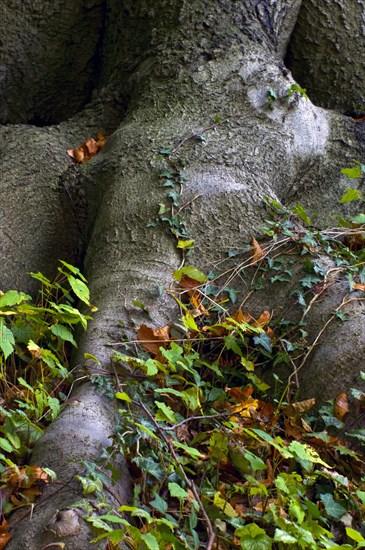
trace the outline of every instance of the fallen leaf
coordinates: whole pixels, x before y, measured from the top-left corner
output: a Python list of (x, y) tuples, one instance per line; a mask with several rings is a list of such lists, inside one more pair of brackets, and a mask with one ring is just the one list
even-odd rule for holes
[(337, 396), (334, 402), (334, 413), (337, 419), (342, 421), (345, 416), (349, 411), (349, 407), (348, 398), (347, 394), (344, 392), (340, 392)]
[(100, 150), (105, 144), (109, 136), (105, 136), (99, 131), (97, 135), (98, 139), (90, 138), (83, 143), (80, 147), (67, 150), (67, 154), (74, 159), (76, 163), (80, 164), (85, 162), (97, 154)]
[(251, 324), (255, 327), (263, 327), (267, 325), (270, 322), (271, 316), (270, 312), (266, 310), (264, 310), (256, 321), (255, 321)]
[(160, 347), (166, 348), (168, 342), (170, 338), (169, 335), (169, 326), (164, 327), (156, 329), (149, 327), (143, 323), (137, 331), (137, 338), (139, 341), (143, 350), (148, 352), (154, 357), (160, 354)]
[(365, 291), (365, 284), (356, 283), (352, 286), (352, 290), (356, 290)]
[(4, 550), (3, 549), (9, 541), (11, 537), (10, 533), (9, 532), (9, 527), (8, 523), (4, 517), (3, 518), (0, 527), (0, 550)]
[(251, 261), (251, 265), (256, 263), (260, 260), (265, 256), (265, 253), (255, 238), (253, 236), (252, 241), (252, 246), (249, 253)]

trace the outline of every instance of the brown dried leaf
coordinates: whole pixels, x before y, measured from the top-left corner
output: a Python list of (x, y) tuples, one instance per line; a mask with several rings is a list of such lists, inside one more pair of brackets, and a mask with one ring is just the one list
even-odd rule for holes
[(255, 238), (253, 236), (252, 241), (252, 246), (249, 253), (250, 254), (251, 264), (255, 264), (265, 256), (265, 253)]
[(254, 327), (263, 327), (267, 325), (270, 322), (271, 316), (270, 312), (266, 310), (264, 310), (259, 317), (254, 323), (252, 323)]
[(352, 290), (354, 290), (365, 291), (365, 284), (357, 283), (356, 283), (352, 286)]
[(105, 144), (109, 136), (105, 136), (100, 132), (98, 132), (98, 139), (90, 138), (83, 143), (80, 147), (67, 150), (67, 154), (72, 158), (79, 164), (83, 163), (87, 161), (91, 158), (96, 155)]
[(154, 358), (160, 353), (160, 347), (166, 348), (167, 344), (169, 340), (169, 325), (158, 329), (151, 328), (144, 324), (142, 324), (137, 332), (137, 339), (140, 341), (142, 349), (149, 352)]
[(334, 403), (334, 413), (337, 419), (342, 421), (347, 413), (349, 412), (349, 408), (348, 397), (346, 393), (342, 392), (337, 395), (337, 396)]
[(2, 521), (0, 527), (0, 550), (3, 550), (11, 538), (11, 536), (9, 532), (9, 525), (3, 515), (2, 517)]

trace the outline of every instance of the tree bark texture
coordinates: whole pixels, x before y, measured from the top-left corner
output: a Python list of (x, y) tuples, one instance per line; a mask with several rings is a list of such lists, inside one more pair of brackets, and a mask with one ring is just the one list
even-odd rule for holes
[[(284, 63), (289, 39), (300, 12), (290, 47), (290, 60), (296, 57), (296, 41), (305, 33), (308, 4), (312, 6), (319, 35), (329, 30), (323, 28), (322, 17), (332, 18), (332, 2), (268, 0), (235, 3), (229, 0), (131, 0), (85, 1), (79, 3), (47, 2), (44, 16), (25, 10), (8, 20), (10, 45), (5, 47), (4, 75), (14, 73), (8, 93), (4, 87), (5, 103), (2, 121), (12, 124), (0, 128), (3, 137), (0, 216), (2, 270), (0, 287), (27, 290), (26, 271), (53, 271), (58, 258), (81, 263), (90, 283), (92, 300), (100, 308), (88, 332), (80, 340), (76, 364), (83, 364), (83, 351), (95, 354), (108, 369), (113, 341), (120, 339), (119, 321), (130, 327), (149, 321), (132, 302), (137, 299), (151, 309), (154, 326), (161, 326), (174, 319), (176, 306), (158, 291), (159, 285), (168, 286), (181, 261), (174, 242), (163, 229), (146, 227), (166, 195), (159, 177), (165, 163), (158, 150), (172, 145), (176, 150), (171, 159), (182, 164), (189, 179), (182, 192), (187, 224), (197, 243), (188, 262), (201, 268), (215, 268), (229, 249), (240, 247), (259, 231), (264, 219), (263, 200), (267, 195), (289, 206), (300, 202), (310, 212), (317, 211), (319, 223), (334, 223), (334, 213), (342, 213), (338, 202), (349, 182), (339, 170), (364, 156), (364, 136), (362, 124), (296, 95), (286, 101), (287, 90), (295, 82)], [(115, 411), (88, 384), (79, 386), (75, 398), (83, 417), (80, 429), (67, 408), (35, 447), (33, 461), (55, 469), (58, 473), (79, 471), (80, 446), (86, 444), (89, 460), (96, 459), (112, 431)], [(334, 396), (340, 386), (358, 383), (364, 352), (364, 309), (361, 303), (352, 306), (350, 325), (333, 324), (331, 333), (323, 338), (300, 375), (302, 396), (312, 396), (318, 386), (321, 400)], [(46, 63), (24, 73), (30, 93), (21, 89), (16, 67), (12, 69), (12, 55), (20, 66), (28, 67), (39, 49), (29, 37), (35, 24), (39, 25), (39, 41), (45, 40), (51, 57), (60, 44), (67, 45), (65, 28), (85, 29), (85, 17), (94, 34), (78, 52), (80, 77), (70, 76), (73, 85), (65, 85), (58, 104), (55, 86), (50, 85)], [(31, 530), (23, 527), (29, 519), (17, 523), (11, 548), (39, 549), (52, 538), (46, 526), (60, 507), (69, 510), (78, 497), (71, 491), (49, 495), (46, 506), (34, 510)], [(75, 168), (65, 149), (77, 146), (99, 130), (112, 135), (103, 150), (90, 161)], [(269, 309), (280, 315), (291, 304), (290, 289), (279, 286), (253, 296), (250, 308)], [(324, 324), (323, 317), (340, 302), (343, 290), (339, 282), (336, 292), (329, 293), (311, 312), (310, 333), (312, 340)], [(322, 60), (323, 71), (318, 78), (318, 90), (327, 87), (333, 65), (351, 79), (351, 66), (343, 64), (342, 50), (334, 48)], [(90, 533), (83, 531), (52, 540), (66, 542), (66, 548), (83, 549)], [(332, 21), (340, 36), (353, 15), (351, 2), (338, 2), (345, 16)], [(58, 10), (56, 39), (49, 36), (43, 17), (54, 14)], [(352, 36), (347, 40), (348, 56), (358, 57), (363, 44)], [(337, 108), (348, 100), (347, 87), (342, 89), (335, 78), (337, 103), (328, 105)], [(63, 441), (73, 465), (71, 469), (57, 451), (57, 440)], [(129, 498), (130, 483), (125, 473), (117, 500)], [(73, 116), (87, 98), (97, 74), (98, 84), (90, 104)], [(49, 74), (69, 78), (65, 67), (58, 60)], [(273, 89), (279, 99), (268, 109), (268, 89)], [(356, 86), (351, 100), (354, 105), (362, 91)], [(84, 58), (102, 60), (98, 70)], [(47, 123), (65, 121), (40, 129), (33, 122)], [(56, 106), (51, 117), (47, 101)], [(19, 48), (29, 39), (29, 51)], [(38, 82), (47, 84), (38, 95)], [(13, 39), (21, 26), (21, 40)], [(105, 13), (101, 23), (95, 14)], [(96, 428), (89, 434), (88, 422)]]

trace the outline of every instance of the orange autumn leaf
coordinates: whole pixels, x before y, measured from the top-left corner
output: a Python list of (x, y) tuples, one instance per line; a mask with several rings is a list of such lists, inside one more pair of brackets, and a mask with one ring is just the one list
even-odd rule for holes
[(236, 311), (231, 315), (232, 319), (233, 319), (239, 323), (245, 322), (248, 323), (252, 322), (254, 319), (249, 313), (242, 310), (243, 309), (239, 309)]
[(251, 247), (249, 252), (251, 261), (251, 265), (256, 263), (265, 256), (265, 253), (255, 238), (253, 236), (252, 241), (252, 247)]
[(2, 516), (3, 518), (0, 527), (0, 550), (3, 550), (11, 538), (11, 536), (9, 532), (9, 525), (5, 518)]
[(340, 392), (337, 396), (334, 403), (334, 413), (337, 419), (342, 421), (345, 416), (349, 411), (349, 406), (347, 394), (344, 392)]
[(247, 388), (235, 387), (231, 388), (226, 386), (225, 390), (228, 394), (231, 397), (237, 400), (244, 400), (251, 396), (253, 392), (253, 387), (249, 386), (245, 387)]
[(149, 352), (153, 357), (157, 356), (160, 352), (160, 347), (166, 347), (167, 343), (169, 340), (169, 326), (164, 327), (156, 329), (149, 327), (143, 323), (137, 331), (137, 338), (141, 344), (142, 349)]
[(99, 132), (97, 133), (98, 139), (90, 138), (83, 143), (80, 147), (67, 150), (67, 154), (74, 159), (76, 163), (80, 164), (85, 162), (97, 154), (100, 150), (105, 144), (109, 136), (105, 136)]
[(365, 284), (357, 283), (356, 283), (352, 286), (352, 290), (354, 290), (365, 291)]
[(251, 324), (255, 327), (263, 327), (267, 325), (270, 322), (271, 316), (270, 312), (266, 310), (264, 310), (256, 321), (255, 321)]

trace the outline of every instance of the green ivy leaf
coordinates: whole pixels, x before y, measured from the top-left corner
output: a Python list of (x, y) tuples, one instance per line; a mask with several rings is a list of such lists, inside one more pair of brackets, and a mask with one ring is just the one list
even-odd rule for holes
[(357, 189), (346, 188), (345, 192), (341, 198), (339, 202), (341, 203), (339, 204), (348, 203), (354, 201), (362, 200), (361, 199), (361, 195)]
[(184, 275), (185, 275), (192, 279), (197, 281), (202, 284), (206, 282), (208, 279), (206, 275), (202, 272), (196, 268), (192, 266), (184, 266), (184, 267), (176, 271), (173, 275), (174, 279), (180, 282), (183, 276)]
[(347, 510), (339, 503), (335, 501), (333, 496), (331, 493), (321, 494), (321, 499), (324, 505), (327, 515), (332, 518), (336, 520), (340, 520), (343, 515), (347, 513)]

